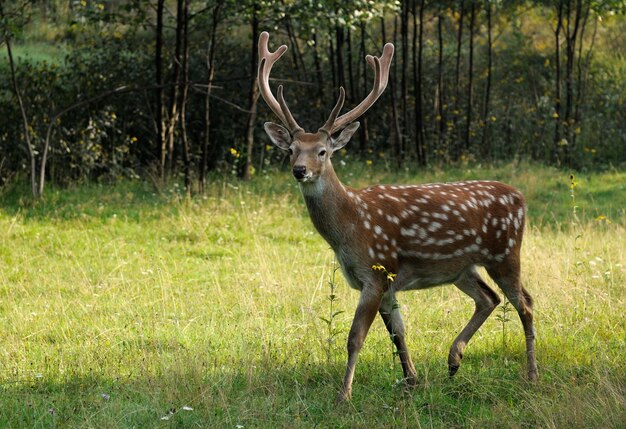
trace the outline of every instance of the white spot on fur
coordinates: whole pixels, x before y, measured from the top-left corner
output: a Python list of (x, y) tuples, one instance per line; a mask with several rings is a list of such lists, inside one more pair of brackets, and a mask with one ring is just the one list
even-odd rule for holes
[(401, 236), (412, 237), (416, 236), (417, 232), (415, 229), (409, 228), (401, 228), (400, 231)]
[(442, 224), (438, 222), (433, 222), (429, 225), (428, 229), (430, 232), (434, 232), (441, 228), (442, 226)]

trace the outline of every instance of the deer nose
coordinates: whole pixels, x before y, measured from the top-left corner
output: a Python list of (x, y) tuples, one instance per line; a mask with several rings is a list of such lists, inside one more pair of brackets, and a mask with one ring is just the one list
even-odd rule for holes
[(295, 178), (299, 180), (303, 179), (305, 177), (306, 171), (306, 167), (302, 165), (298, 165), (294, 166), (292, 171)]

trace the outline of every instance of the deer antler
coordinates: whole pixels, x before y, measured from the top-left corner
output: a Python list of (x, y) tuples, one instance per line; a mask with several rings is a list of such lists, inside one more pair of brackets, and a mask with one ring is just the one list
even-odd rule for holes
[[(380, 96), (387, 86), (391, 61), (394, 53), (394, 45), (388, 42), (383, 49), (383, 54), (379, 57), (368, 55), (365, 58), (370, 67), (375, 71), (373, 88), (366, 98), (353, 109), (341, 116), (337, 117), (345, 101), (345, 90), (340, 87), (340, 96), (327, 121), (318, 131), (324, 132), (330, 135), (356, 120), (370, 108)], [(296, 122), (283, 97), (282, 84), (278, 89), (278, 101), (272, 93), (269, 84), (269, 78), (273, 64), (287, 51), (287, 46), (283, 45), (273, 52), (268, 49), (269, 32), (261, 32), (258, 45), (260, 61), (259, 65), (258, 80), (261, 94), (270, 108), (289, 130), (292, 135), (303, 130)]]
[(388, 81), (390, 64), (394, 53), (394, 45), (388, 42), (383, 49), (383, 54), (379, 57), (367, 55), (366, 60), (375, 73), (373, 88), (366, 98), (357, 106), (337, 119), (337, 115), (343, 105), (344, 97), (345, 99), (343, 88), (340, 88), (340, 97), (327, 122), (320, 130), (324, 131), (331, 134), (343, 128), (348, 124), (354, 121), (368, 110), (380, 96), (386, 88)]
[(283, 98), (283, 89), (281, 84), (278, 89), (278, 102), (272, 93), (269, 84), (269, 77), (274, 64), (287, 50), (287, 45), (280, 46), (275, 52), (270, 52), (268, 47), (269, 33), (264, 31), (260, 34), (258, 46), (260, 60), (258, 74), (258, 82), (261, 94), (268, 105), (276, 115), (289, 130), (292, 135), (303, 130), (295, 120)]
[(340, 93), (339, 98), (329, 117), (326, 122), (318, 131), (324, 132), (330, 136), (333, 132), (333, 126), (341, 109), (343, 106), (345, 98), (345, 91), (343, 87), (340, 87)]

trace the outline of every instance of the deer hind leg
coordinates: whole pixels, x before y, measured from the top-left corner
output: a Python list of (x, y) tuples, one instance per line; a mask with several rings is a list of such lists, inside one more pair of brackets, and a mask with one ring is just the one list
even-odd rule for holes
[(473, 299), (475, 303), (475, 311), (468, 323), (454, 341), (450, 349), (448, 360), (449, 375), (453, 376), (459, 368), (464, 349), (471, 338), (497, 306), (500, 302), (498, 295), (485, 283), (473, 267), (461, 275), (461, 277), (453, 283), (462, 291)]
[(489, 274), (503, 291), (507, 298), (516, 309), (522, 323), (525, 334), (527, 355), (528, 373), (529, 380), (536, 381), (538, 377), (536, 362), (535, 347), (535, 331), (533, 323), (533, 299), (526, 289), (521, 284), (519, 272), (519, 261), (506, 261), (498, 265), (486, 268)]
[(408, 385), (413, 386), (417, 383), (417, 374), (414, 366), (411, 360), (405, 341), (405, 326), (396, 300), (394, 291), (390, 289), (384, 295), (380, 306), (379, 313), (390, 335), (392, 342), (396, 345), (403, 371), (404, 377)]
[(351, 399), (352, 385), (356, 364), (358, 356), (371, 325), (381, 304), (382, 296), (381, 292), (364, 287), (361, 293), (359, 301), (348, 337), (347, 349), (348, 353), (348, 361), (342, 387), (336, 398), (336, 404)]

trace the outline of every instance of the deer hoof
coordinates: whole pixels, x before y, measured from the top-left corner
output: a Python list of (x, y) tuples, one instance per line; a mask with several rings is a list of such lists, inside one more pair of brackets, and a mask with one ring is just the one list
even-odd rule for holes
[(449, 377), (453, 377), (456, 373), (458, 370), (460, 366), (459, 364), (450, 364), (448, 365), (449, 369)]
[(335, 405), (339, 405), (346, 402), (349, 402), (351, 398), (351, 391), (343, 391), (343, 390), (338, 393), (336, 398), (335, 401)]

